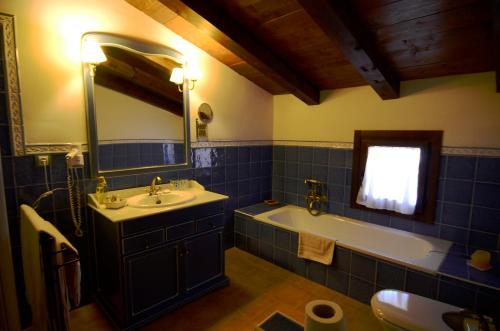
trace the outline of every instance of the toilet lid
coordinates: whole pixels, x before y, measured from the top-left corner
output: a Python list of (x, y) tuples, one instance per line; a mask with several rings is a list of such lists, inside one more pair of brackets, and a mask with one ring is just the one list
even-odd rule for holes
[(372, 309), (376, 317), (384, 320), (399, 327), (413, 331), (437, 331), (452, 330), (442, 319), (442, 314), (446, 312), (461, 311), (461, 308), (420, 296), (396, 290), (383, 290), (378, 292), (372, 297), (371, 302)]

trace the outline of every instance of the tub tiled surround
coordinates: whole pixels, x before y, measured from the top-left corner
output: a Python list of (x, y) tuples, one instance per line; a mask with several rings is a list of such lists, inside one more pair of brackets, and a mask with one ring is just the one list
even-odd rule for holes
[(341, 247), (336, 247), (332, 264), (329, 266), (297, 257), (298, 234), (253, 219), (251, 215), (267, 211), (265, 206), (251, 206), (236, 212), (235, 217), (235, 246), (309, 279), (315, 282), (347, 295), (364, 303), (368, 304), (372, 295), (379, 290), (389, 288), (402, 290), (462, 307), (500, 318), (500, 291), (492, 288), (463, 281), (440, 274), (436, 275), (427, 274), (404, 266), (391, 263)]
[(327, 182), (329, 195), (328, 211), (332, 213), (412, 232), (446, 239), (471, 249), (481, 248), (494, 251), (500, 249), (500, 158), (442, 155), (437, 205), (434, 224), (428, 224), (350, 208), (351, 173), (352, 163), (352, 150), (316, 147), (290, 146), (273, 146), (273, 181), (272, 194), (274, 199), (301, 206), (305, 206), (304, 196), (306, 192), (305, 178), (313, 178)]

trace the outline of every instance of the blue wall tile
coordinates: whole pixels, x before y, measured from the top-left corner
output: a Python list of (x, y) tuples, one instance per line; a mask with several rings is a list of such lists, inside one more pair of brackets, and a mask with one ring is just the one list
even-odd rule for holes
[(298, 176), (298, 163), (294, 162), (286, 162), (285, 165), (285, 177), (291, 178), (295, 178), (294, 179)]
[(452, 241), (463, 245), (467, 244), (467, 237), (468, 231), (465, 229), (454, 227), (443, 225), (441, 225), (440, 236), (440, 238)]
[(349, 296), (368, 305), (370, 302), (370, 300), (374, 293), (374, 284), (358, 278), (351, 276), (350, 281), (349, 292)]
[(494, 233), (496, 232), (499, 233), (500, 227), (500, 210), (484, 208), (479, 207), (475, 207), (472, 212), (472, 216), (471, 225), (473, 229), (478, 230)]
[(324, 285), (326, 282), (326, 266), (317, 262), (312, 261), (309, 263), (308, 270), (308, 278), (316, 283)]
[(456, 180), (452, 180), (448, 179), (445, 181), (445, 185), (444, 200), (446, 201), (455, 202), (459, 203), (470, 204), (472, 200), (472, 192), (473, 182), (468, 181)]
[(299, 162), (302, 163), (313, 163), (313, 148), (311, 147), (300, 147), (298, 148), (299, 158)]
[(377, 273), (376, 284), (381, 287), (402, 290), (404, 289), (405, 277), (405, 269), (395, 265), (384, 262), (378, 262), (377, 269)]
[(250, 161), (250, 147), (242, 147), (238, 148), (238, 163), (249, 163)]
[(346, 159), (346, 150), (336, 149), (330, 149), (329, 154), (329, 164), (330, 166), (339, 167), (345, 167)]
[(443, 203), (442, 216), (442, 223), (462, 227), (469, 227), (470, 211), (470, 206), (466, 205), (460, 205), (452, 203)]
[(493, 184), (477, 183), (475, 190), (474, 203), (479, 206), (500, 209), (500, 184)]
[(226, 147), (225, 152), (225, 157), (226, 165), (235, 164), (239, 163), (238, 162), (238, 148), (236, 147)]
[(474, 177), (474, 174), (476, 162), (476, 158), (474, 157), (450, 156), (448, 156), (446, 175), (447, 178), (456, 179), (470, 179)]
[(349, 275), (346, 273), (340, 271), (329, 269), (328, 270), (327, 275), (326, 286), (336, 291), (341, 293), (346, 294), (348, 293), (349, 281)]
[(323, 165), (327, 166), (329, 162), (329, 149), (325, 148), (313, 148), (313, 163), (319, 165)]
[(491, 250), (493, 250), (497, 249), (498, 241), (498, 234), (494, 234), (474, 231), (470, 231), (469, 236), (469, 246)]
[(364, 279), (372, 283), (375, 281), (375, 260), (370, 257), (356, 253), (352, 253), (351, 262), (351, 273), (355, 276), (359, 278)]
[(398, 229), (411, 232), (413, 229), (413, 221), (411, 220), (399, 217), (391, 216), (390, 219), (390, 226), (395, 228)]
[(260, 257), (270, 262), (274, 262), (274, 249), (272, 245), (262, 241), (260, 242), (259, 255)]
[(462, 308), (466, 308), (472, 310), (474, 309), (475, 291), (472, 289), (463, 287), (458, 285), (452, 280), (446, 277), (440, 281), (439, 286), (439, 293), (438, 300)]
[(285, 159), (285, 150), (284, 146), (273, 146), (273, 160), (280, 161), (284, 161)]
[(274, 260), (277, 265), (288, 270), (290, 270), (291, 266), (291, 259), (290, 254), (288, 251), (280, 249), (275, 247), (274, 250)]
[(491, 182), (500, 183), (500, 158), (479, 158), (478, 162), (477, 179), (478, 181)]
[(274, 227), (266, 224), (261, 223), (260, 226), (260, 239), (264, 242), (268, 244), (273, 245), (274, 243)]
[(288, 162), (297, 162), (299, 161), (298, 154), (298, 147), (296, 146), (285, 146), (285, 160)]
[(419, 295), (433, 299), (436, 298), (437, 290), (437, 280), (433, 277), (429, 275), (420, 272), (414, 271), (409, 271), (408, 269), (406, 280), (406, 291)]
[(346, 185), (346, 168), (330, 167), (328, 169), (328, 184), (331, 185), (339, 185), (343, 186)]
[(288, 251), (290, 251), (291, 247), (291, 235), (290, 231), (285, 230), (281, 229), (277, 229), (275, 233), (275, 243), (274, 241), (275, 246), (281, 249)]
[(304, 277), (307, 277), (308, 267), (308, 262), (304, 259), (300, 258), (295, 255), (291, 255), (291, 262), (290, 260), (291, 266), (291, 270), (295, 273)]
[(334, 253), (333, 261), (331, 266), (330, 267), (331, 269), (341, 271), (348, 273), (350, 272), (351, 264), (351, 254), (350, 250), (340, 247), (336, 247)]
[(429, 236), (438, 237), (439, 237), (440, 227), (440, 223), (430, 224), (423, 223), (419, 222), (414, 222), (414, 229), (413, 229), (415, 233)]

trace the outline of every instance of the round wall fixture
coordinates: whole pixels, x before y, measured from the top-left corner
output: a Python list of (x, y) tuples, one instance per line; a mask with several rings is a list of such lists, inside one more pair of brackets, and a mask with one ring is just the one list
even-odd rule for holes
[(206, 124), (210, 123), (213, 119), (213, 112), (210, 105), (206, 103), (202, 103), (199, 107), (198, 111), (198, 115), (199, 119), (202, 123)]

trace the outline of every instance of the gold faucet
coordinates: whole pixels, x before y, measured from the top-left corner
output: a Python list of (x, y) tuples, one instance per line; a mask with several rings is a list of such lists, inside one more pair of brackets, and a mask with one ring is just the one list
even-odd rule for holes
[(162, 181), (161, 177), (157, 176), (152, 179), (151, 184), (149, 190), (149, 194), (150, 196), (156, 194), (157, 194), (160, 189), (161, 188), (156, 186), (159, 185), (163, 182)]
[(308, 191), (305, 197), (306, 201), (306, 205), (307, 209), (311, 215), (316, 216), (320, 215), (321, 213), (325, 211), (328, 200), (327, 192), (326, 183), (317, 180), (311, 179), (305, 179), (304, 183), (308, 185)]

